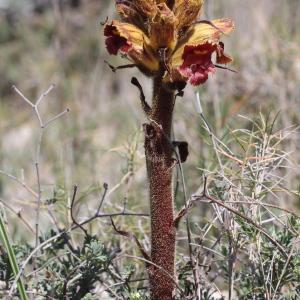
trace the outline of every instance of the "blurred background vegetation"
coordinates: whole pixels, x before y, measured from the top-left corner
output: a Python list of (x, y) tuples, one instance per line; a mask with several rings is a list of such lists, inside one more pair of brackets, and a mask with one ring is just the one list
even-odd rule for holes
[[(41, 228), (46, 231), (53, 220), (49, 217), (46, 201), (52, 200), (56, 203), (50, 208), (56, 216), (59, 225), (64, 228), (70, 221), (68, 210), (73, 185), (78, 183), (80, 196), (76, 208), (77, 219), (81, 220), (93, 214), (98, 204), (104, 181), (109, 185), (109, 193), (104, 205), (106, 211), (121, 211), (125, 202), (129, 211), (148, 211), (147, 187), (141, 126), (145, 120), (139, 105), (139, 92), (129, 83), (132, 76), (138, 77), (149, 100), (151, 93), (151, 82), (133, 69), (111, 72), (105, 60), (116, 66), (125, 63), (121, 58), (107, 55), (103, 38), (101, 22), (115, 17), (114, 1), (102, 0), (22, 0), (0, 0), (0, 169), (24, 179), (29, 186), (37, 188), (34, 161), (39, 133), (38, 123), (30, 108), (10, 87), (14, 84), (30, 99), (34, 100), (53, 83), (57, 85), (41, 106), (41, 113), (46, 119), (69, 107), (70, 113), (59, 119), (46, 130), (42, 141), (40, 162), (43, 206)], [(234, 57), (233, 69), (238, 70), (237, 74), (224, 70), (218, 70), (207, 83), (198, 89), (205, 118), (216, 136), (228, 146), (236, 158), (244, 159), (247, 147), (237, 138), (239, 129), (260, 132), (254, 137), (260, 142), (269, 128), (281, 135), (277, 137), (281, 142), (277, 150), (285, 157), (281, 167), (275, 171), (281, 187), (292, 192), (270, 200), (278, 205), (299, 211), (300, 147), (300, 137), (298, 127), (300, 123), (300, 4), (298, 0), (253, 0), (249, 1), (227, 0), (206, 0), (202, 18), (209, 19), (228, 17), (236, 22), (236, 31), (224, 40), (227, 51)], [(190, 155), (184, 166), (188, 195), (195, 193), (203, 184), (203, 174), (215, 174), (219, 171), (220, 163), (237, 176), (234, 158), (215, 153), (213, 144), (195, 107), (195, 90), (188, 85), (184, 97), (177, 100), (174, 124), (174, 132), (178, 140), (185, 140), (189, 143)], [(0, 176), (0, 198), (20, 212), (34, 226), (35, 205), (31, 195), (16, 183), (5, 176)], [(149, 239), (144, 234), (149, 232), (147, 219), (131, 219), (119, 218), (117, 224), (127, 226), (142, 236), (145, 247), (149, 248)], [(16, 241), (33, 241), (24, 227), (19, 226), (18, 215), (8, 214), (11, 236)], [(112, 236), (110, 222), (100, 221), (90, 228), (110, 244), (118, 243), (119, 237)], [(206, 223), (200, 217), (204, 212), (198, 209), (192, 221)], [(180, 188), (176, 206), (182, 206), (182, 192)], [(133, 248), (130, 243), (122, 241), (122, 248)], [(255, 157), (257, 149), (252, 149), (250, 154)], [(269, 154), (274, 150), (271, 146)]]

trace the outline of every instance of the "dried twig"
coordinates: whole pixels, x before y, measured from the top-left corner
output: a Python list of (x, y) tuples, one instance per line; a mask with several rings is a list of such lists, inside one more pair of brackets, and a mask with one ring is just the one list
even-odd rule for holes
[(23, 94), (17, 87), (13, 85), (12, 88), (34, 111), (39, 123), (40, 129), (39, 142), (38, 140), (36, 151), (36, 158), (35, 165), (37, 181), (38, 190), (39, 191), (35, 192), (21, 181), (17, 178), (9, 174), (4, 174), (16, 181), (22, 184), (22, 186), (34, 195), (37, 201), (36, 214), (36, 247), (38, 246), (39, 240), (39, 229), (40, 209), (42, 192), (41, 188), (41, 184), (39, 167), (40, 153), (43, 135), (46, 128), (53, 122), (67, 113), (70, 109), (67, 109), (55, 116), (51, 118), (47, 121), (43, 121), (39, 110), (39, 106), (48, 94), (52, 91), (55, 86), (54, 84), (51, 84), (47, 90), (36, 100), (35, 104), (30, 100), (26, 97)]
[(5, 176), (18, 183), (19, 184), (24, 188), (31, 194), (36, 198), (38, 198), (38, 194), (22, 180), (15, 176), (2, 170), (0, 170), (0, 174)]
[(299, 236), (294, 242), (292, 245), (291, 249), (288, 256), (285, 264), (282, 270), (276, 286), (274, 291), (273, 294), (272, 300), (274, 300), (276, 299), (276, 295), (277, 291), (279, 288), (282, 280), (289, 265), (290, 264), (294, 254), (294, 250), (297, 243), (300, 241)]
[(36, 208), (36, 220), (35, 224), (36, 238), (36, 243), (35, 245), (37, 246), (39, 242), (39, 226), (40, 214), (41, 196), (41, 191), (40, 176), (38, 162), (35, 163), (36, 173), (38, 189), (37, 207)]
[(29, 231), (35, 235), (35, 231), (22, 215), (21, 212), (22, 211), (17, 211), (14, 209), (9, 205), (4, 200), (0, 198), (0, 203), (1, 201), (2, 205), (8, 209), (20, 219), (29, 230)]
[(98, 207), (96, 213), (97, 216), (99, 214), (105, 199), (107, 191), (108, 191), (108, 184), (106, 183), (103, 184), (104, 191)]
[[(115, 231), (119, 234), (126, 237), (135, 242), (144, 258), (149, 261), (151, 260), (150, 256), (148, 254), (141, 244), (137, 238), (134, 234), (127, 231), (125, 231), (121, 230), (116, 227), (112, 217), (110, 217), (112, 225)], [(146, 266), (147, 267), (148, 267), (147, 263)]]
[[(195, 291), (196, 296), (196, 300), (200, 300), (200, 287), (198, 279), (197, 270), (195, 266), (194, 258), (193, 257), (192, 238), (189, 220), (188, 214), (185, 214), (186, 227), (188, 242), (189, 256), (192, 269), (193, 273), (193, 276), (195, 284), (196, 292)], [(187, 211), (188, 208), (188, 203), (185, 183), (183, 170), (181, 161), (180, 156), (177, 150), (175, 150), (176, 156), (179, 163), (179, 169), (180, 171), (183, 190), (184, 198), (184, 206)], [(182, 214), (178, 219), (178, 215), (174, 220), (174, 224), (175, 228), (178, 228), (180, 218), (184, 216)]]
[(251, 219), (246, 216), (235, 209), (226, 205), (223, 201), (219, 200), (216, 199), (208, 195), (203, 195), (201, 196), (194, 196), (192, 201), (191, 199), (189, 208), (190, 207), (194, 204), (192, 203), (196, 201), (201, 201), (203, 200), (215, 203), (216, 204), (223, 207), (236, 215), (237, 215), (243, 219), (248, 223), (252, 225), (257, 229), (270, 240), (271, 243), (277, 247), (279, 251), (283, 254), (283, 256), (287, 257), (287, 252), (286, 254), (285, 250), (282, 245), (278, 242), (270, 235), (258, 224)]
[(259, 201), (226, 201), (226, 203), (231, 204), (237, 204), (254, 205), (259, 205), (263, 207), (268, 207), (283, 211), (290, 214), (299, 219), (300, 219), (300, 215), (286, 208), (281, 207), (277, 205), (263, 202)]
[(73, 194), (71, 202), (70, 212), (71, 218), (74, 224), (78, 226), (84, 233), (87, 237), (88, 235), (87, 231), (86, 229), (82, 227), (82, 225), (77, 222), (74, 216), (74, 213), (73, 215), (75, 201), (78, 187), (77, 185), (74, 185), (73, 192)]
[[(154, 263), (150, 260), (148, 260), (144, 258), (136, 256), (124, 254), (114, 259), (125, 257), (142, 261), (146, 263), (147, 264), (154, 266), (154, 267), (159, 269), (164, 273), (172, 280), (174, 284), (177, 288), (182, 296), (184, 296), (184, 292), (178, 284), (175, 278), (173, 278), (173, 276), (166, 271), (160, 266)], [(183, 297), (182, 299), (184, 299)]]

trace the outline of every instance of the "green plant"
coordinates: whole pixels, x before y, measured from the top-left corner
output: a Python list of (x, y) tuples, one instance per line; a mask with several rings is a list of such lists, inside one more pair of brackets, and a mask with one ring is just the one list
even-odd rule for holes
[[(12, 273), (14, 277), (15, 276), (19, 273), (19, 269), (18, 264), (16, 257), (15, 252), (9, 239), (5, 225), (3, 219), (3, 211), (1, 211), (0, 214), (0, 236), (3, 243), (4, 247), (1, 252), (1, 260), (2, 266), (1, 271), (3, 279), (7, 282), (11, 279), (11, 278), (10, 274)], [(17, 286), (21, 300), (28, 300), (27, 294), (26, 293), (24, 284), (22, 278), (17, 279)]]

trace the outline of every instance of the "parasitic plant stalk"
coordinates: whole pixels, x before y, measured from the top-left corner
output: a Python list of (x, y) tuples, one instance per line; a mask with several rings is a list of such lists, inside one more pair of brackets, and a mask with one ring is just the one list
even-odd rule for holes
[[(214, 73), (219, 64), (226, 64), (232, 61), (231, 57), (224, 53), (224, 45), (220, 40), (222, 35), (230, 33), (234, 28), (233, 22), (229, 19), (219, 19), (211, 21), (196, 21), (204, 0), (116, 0), (116, 7), (122, 21), (115, 20), (105, 23), (104, 32), (106, 46), (109, 53), (115, 55), (121, 53), (130, 60), (130, 64), (114, 68), (110, 66), (114, 70), (135, 66), (145, 75), (153, 79), (153, 95), (151, 108), (147, 103), (141, 87), (137, 80), (133, 78), (132, 83), (140, 89), (142, 106), (149, 122), (143, 126), (145, 137), (145, 148), (147, 171), (150, 189), (151, 233), (151, 256), (147, 255), (143, 249), (139, 246), (143, 255), (152, 262), (146, 264), (150, 282), (151, 300), (169, 300), (174, 299), (175, 277), (175, 261), (176, 231), (177, 225), (174, 216), (172, 181), (172, 175), (174, 167), (178, 161), (174, 153), (174, 146), (178, 147), (180, 159), (183, 163), (188, 153), (186, 142), (176, 142), (171, 140), (172, 119), (175, 102), (175, 92), (182, 92), (187, 82), (195, 86), (202, 84), (208, 79), (209, 73)], [(215, 53), (215, 63), (212, 57)]]
[(150, 200), (151, 222), (151, 258), (153, 263), (162, 267), (165, 272), (160, 269), (149, 267), (150, 287), (152, 299), (158, 299), (165, 300), (172, 299), (172, 293), (174, 288), (174, 284), (170, 277), (174, 277), (175, 245), (176, 231), (174, 225), (174, 210), (173, 203), (172, 174), (174, 163), (172, 143), (170, 143), (171, 135), (172, 118), (174, 105), (174, 92), (166, 90), (162, 83), (162, 77), (159, 76), (154, 78), (153, 98), (153, 102), (151, 117), (152, 123), (144, 125), (145, 139), (145, 148), (148, 177), (150, 185)]

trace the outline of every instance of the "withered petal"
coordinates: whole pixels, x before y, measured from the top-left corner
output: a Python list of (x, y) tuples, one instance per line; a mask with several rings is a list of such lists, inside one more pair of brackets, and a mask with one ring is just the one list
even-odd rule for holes
[(157, 4), (157, 13), (155, 17), (150, 21), (150, 39), (152, 47), (157, 50), (157, 49), (162, 48), (174, 49), (176, 42), (176, 38), (175, 33), (177, 24), (177, 20), (173, 12), (165, 3)]
[(145, 35), (143, 31), (131, 24), (113, 20), (110, 24), (106, 24), (104, 28), (104, 34), (106, 37), (106, 46), (109, 53), (116, 55), (119, 51), (125, 53), (140, 67), (145, 68), (149, 71), (155, 71), (159, 69), (159, 63), (153, 54), (151, 49), (150, 44), (149, 38)]
[(175, 2), (173, 10), (175, 15), (178, 19), (179, 22), (177, 30), (181, 30), (182, 28), (190, 26), (197, 18), (203, 5), (204, 0), (175, 0)]
[(156, 14), (157, 9), (155, 0), (116, 0), (116, 8), (123, 21), (124, 21), (128, 22), (137, 26), (141, 29), (145, 29), (145, 24), (148, 19), (152, 19)]

